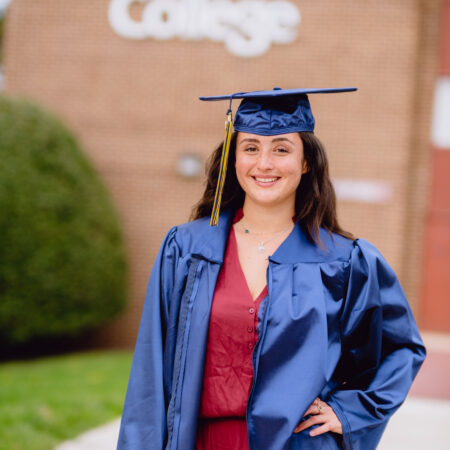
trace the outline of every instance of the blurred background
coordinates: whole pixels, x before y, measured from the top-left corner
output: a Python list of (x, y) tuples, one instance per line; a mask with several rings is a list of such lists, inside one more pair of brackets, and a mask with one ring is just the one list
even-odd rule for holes
[[(327, 147), (342, 227), (372, 242), (384, 255), (399, 276), (429, 350), (429, 356), (414, 385), (413, 398), (436, 399), (448, 418), (445, 400), (450, 400), (450, 195), (450, 0), (272, 0), (94, 0), (0, 1), (1, 64), (0, 145), (0, 201), (4, 256), (0, 258), (0, 296), (7, 300), (0, 312), (2, 359), (0, 378), (0, 405), (15, 405), (0, 413), (0, 423), (11, 424), (0, 438), (0, 448), (49, 448), (120, 414), (149, 272), (162, 239), (172, 225), (185, 222), (202, 191), (205, 159), (223, 138), (226, 105), (222, 102), (202, 103), (197, 97), (280, 87), (359, 87), (355, 94), (309, 96), (316, 119), (316, 134)], [(44, 396), (60, 385), (60, 393), (53, 400)], [(38, 357), (58, 351), (59, 358)], [(17, 156), (27, 147), (25, 161)], [(68, 412), (57, 409), (65, 402)], [(66, 351), (85, 350), (63, 356)], [(10, 431), (20, 421), (19, 431)], [(74, 395), (62, 402), (70, 390)]]

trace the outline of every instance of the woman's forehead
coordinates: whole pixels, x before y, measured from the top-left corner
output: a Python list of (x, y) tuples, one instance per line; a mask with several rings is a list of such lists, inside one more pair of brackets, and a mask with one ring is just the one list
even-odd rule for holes
[(269, 136), (255, 134), (244, 132), (238, 132), (237, 137), (237, 143), (270, 143), (285, 142), (289, 142), (294, 145), (302, 142), (299, 134), (295, 132), (275, 135)]

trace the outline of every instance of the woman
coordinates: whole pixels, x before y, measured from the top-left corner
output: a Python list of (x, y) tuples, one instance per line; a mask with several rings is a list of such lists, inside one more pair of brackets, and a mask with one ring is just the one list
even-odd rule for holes
[[(171, 229), (163, 242), (151, 274), (129, 382), (119, 438), (118, 449), (273, 449), (375, 449), (390, 416), (401, 405), (426, 354), (406, 298), (392, 269), (372, 245), (342, 230), (337, 223), (334, 192), (329, 177), (325, 151), (313, 133), (314, 121), (306, 93), (351, 91), (347, 88), (334, 90), (272, 90), (210, 98), (204, 100), (230, 99), (226, 139), (212, 156), (205, 193), (193, 214), (195, 220)], [(231, 99), (242, 98), (234, 123), (237, 133), (231, 134)]]

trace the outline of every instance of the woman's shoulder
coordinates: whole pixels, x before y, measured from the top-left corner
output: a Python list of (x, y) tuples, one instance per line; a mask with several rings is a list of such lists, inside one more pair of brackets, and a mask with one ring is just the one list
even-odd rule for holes
[(210, 226), (209, 221), (209, 217), (205, 217), (191, 221), (182, 223), (173, 227), (176, 233), (176, 237), (177, 241), (181, 244), (186, 242), (194, 244), (197, 243), (201, 243), (209, 231)]
[(374, 270), (381, 271), (393, 272), (392, 268), (379, 249), (374, 244), (363, 238), (359, 237), (354, 239), (350, 239), (335, 233), (331, 233), (329, 239), (332, 241), (331, 248), (336, 258), (348, 262), (348, 267), (358, 267), (361, 271), (366, 272)]
[(317, 247), (326, 249), (327, 259), (332, 260), (339, 260), (348, 261), (351, 257), (352, 252), (357, 245), (358, 239), (351, 239), (334, 232), (329, 231), (322, 228), (320, 230), (320, 240), (321, 244)]
[(218, 226), (212, 227), (210, 224), (210, 218), (206, 217), (183, 223), (172, 227), (168, 234), (171, 234), (181, 251), (181, 254), (197, 254), (202, 255), (208, 259), (217, 260), (219, 255), (223, 252), (223, 246), (227, 239), (228, 219), (225, 215), (221, 214)]
[(346, 237), (334, 232), (330, 232), (322, 228), (320, 230), (320, 236), (321, 240), (329, 252), (334, 254), (338, 257), (351, 257), (352, 253), (360, 253), (374, 257), (382, 257), (380, 250), (373, 244), (367, 240), (361, 237), (351, 238)]
[(203, 230), (204, 231), (210, 227), (210, 217), (203, 217), (198, 219), (190, 221), (185, 222), (177, 225), (175, 227), (178, 233), (185, 234), (197, 233)]

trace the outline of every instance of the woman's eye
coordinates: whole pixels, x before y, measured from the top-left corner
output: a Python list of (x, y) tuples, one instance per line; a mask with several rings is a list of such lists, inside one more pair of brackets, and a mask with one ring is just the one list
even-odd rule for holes
[(257, 151), (258, 150), (254, 147), (247, 147), (245, 150), (246, 152), (253, 153)]
[(288, 153), (288, 150), (286, 148), (280, 147), (278, 148), (276, 148), (276, 152), (279, 153)]

